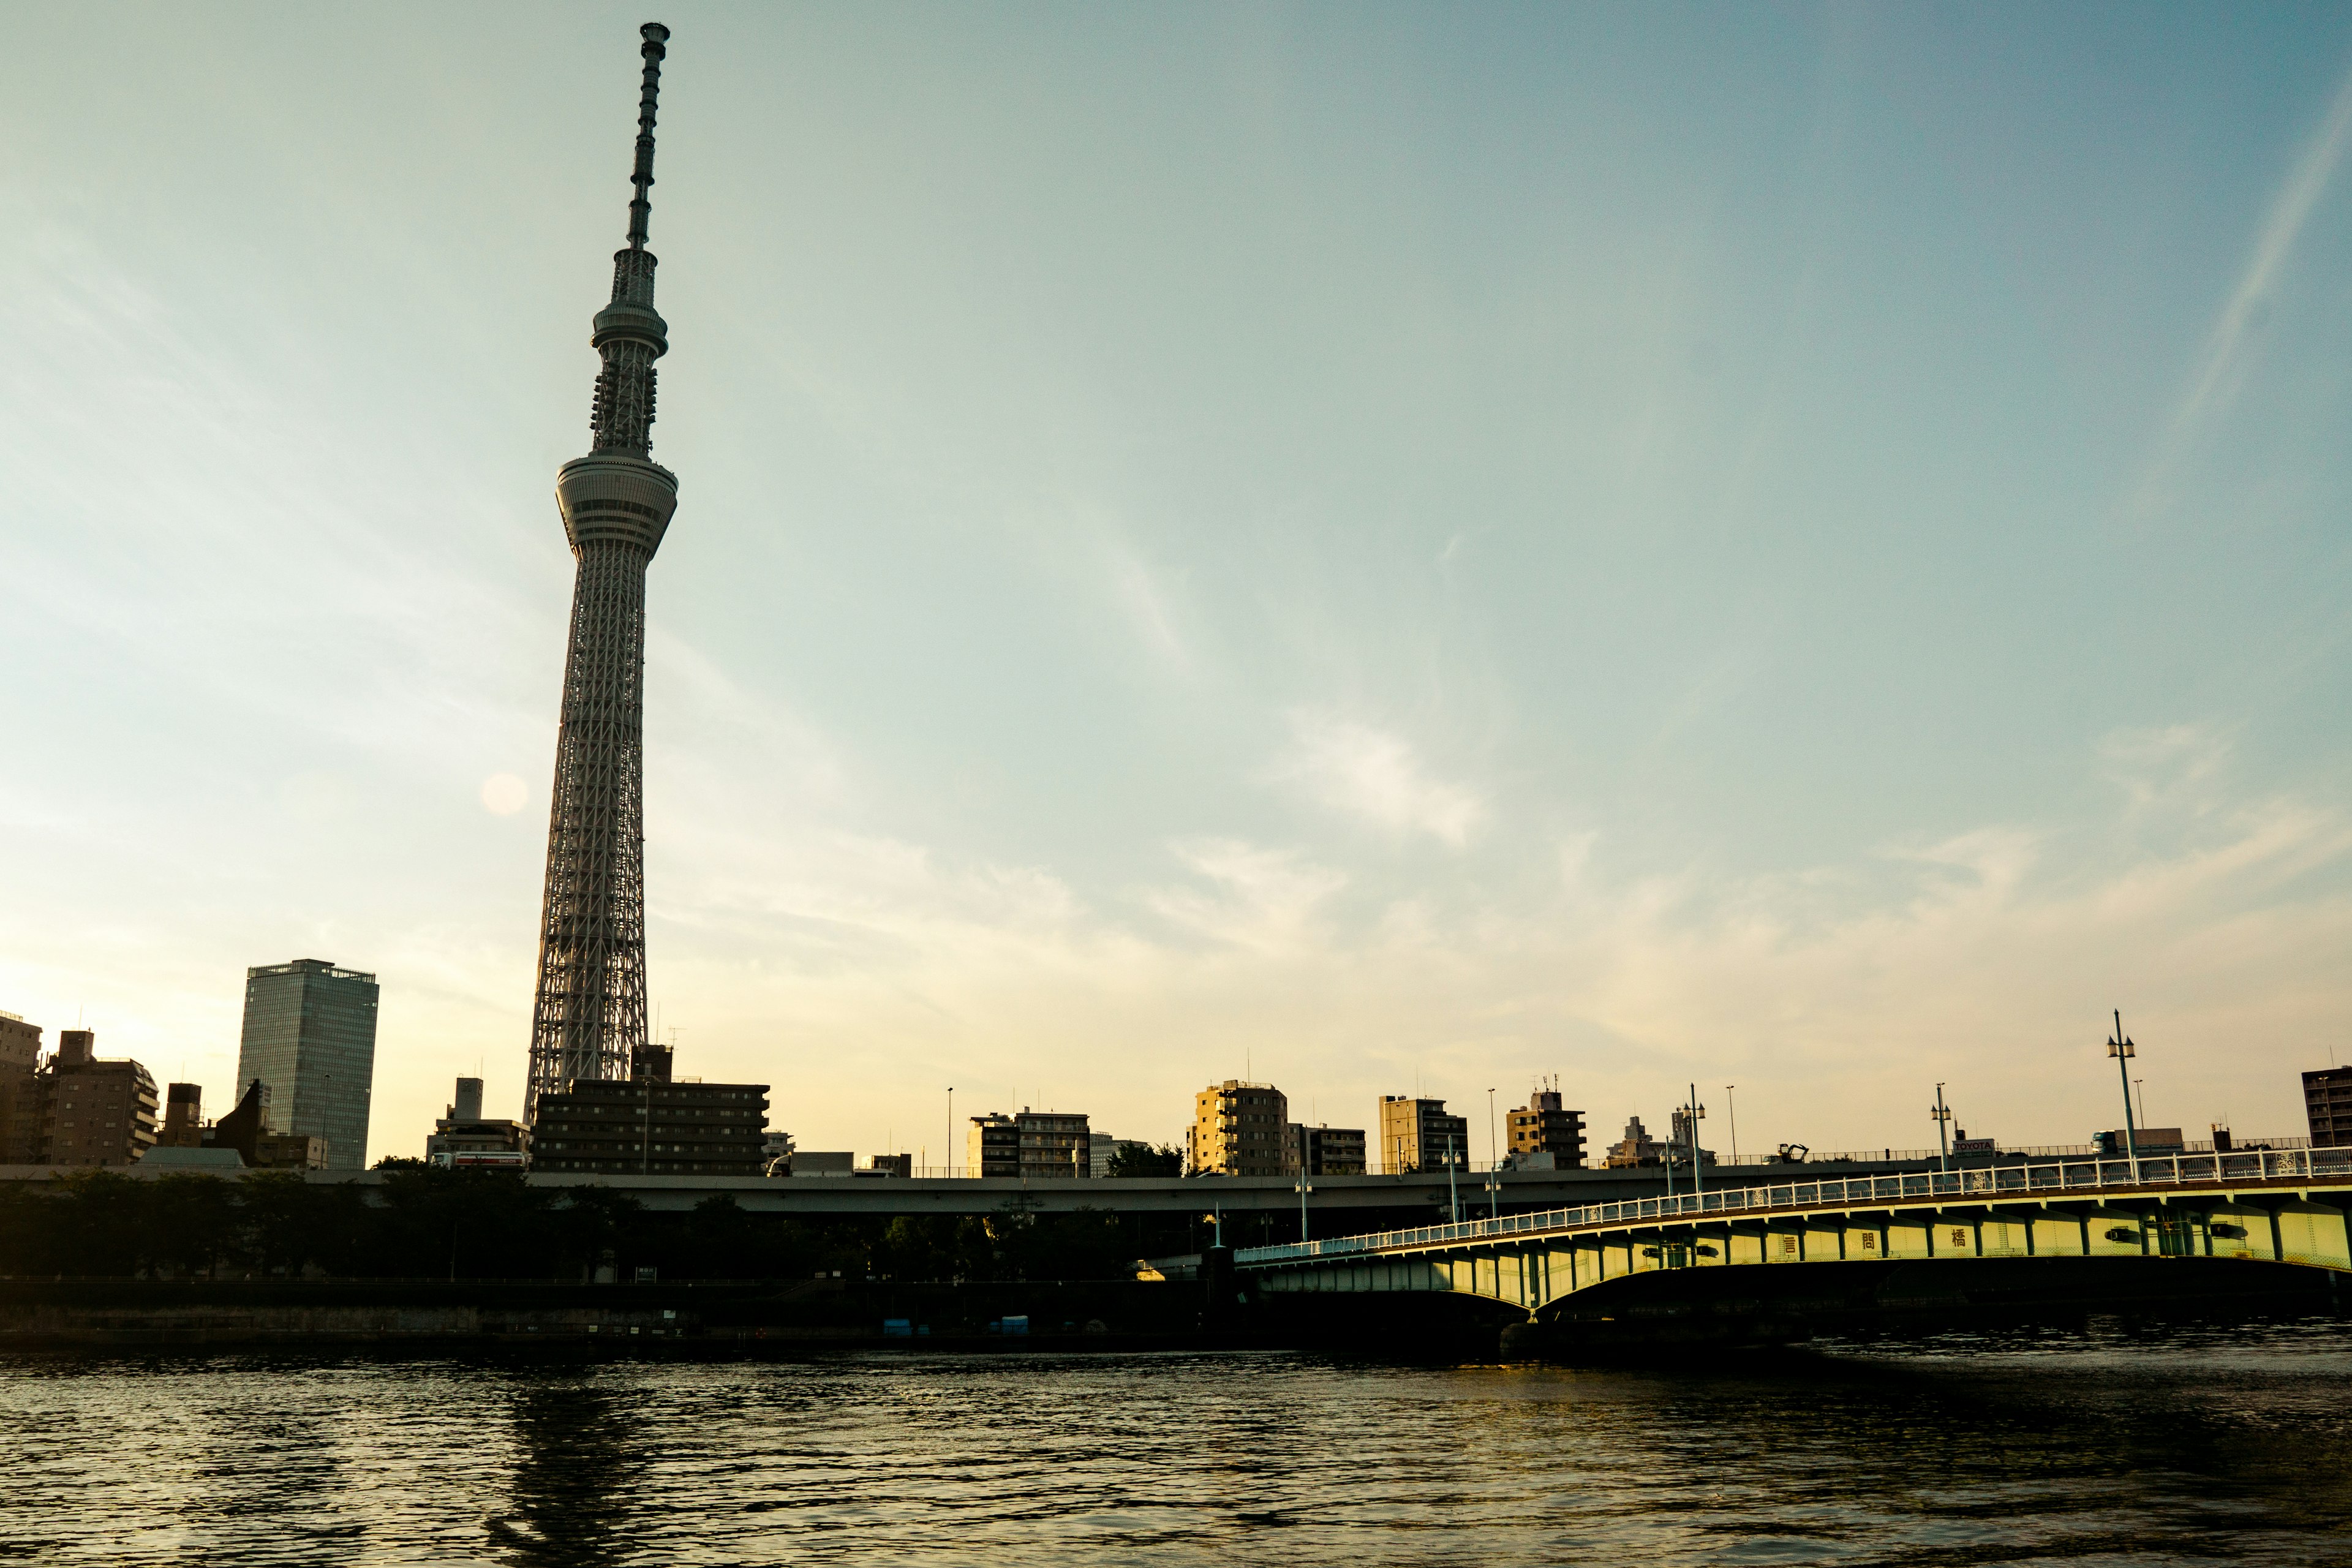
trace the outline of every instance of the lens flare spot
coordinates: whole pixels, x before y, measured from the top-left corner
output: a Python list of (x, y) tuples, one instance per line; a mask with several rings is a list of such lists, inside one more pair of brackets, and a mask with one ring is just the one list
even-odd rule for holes
[(510, 773), (499, 773), (484, 780), (480, 793), (482, 803), (488, 811), (498, 816), (510, 816), (520, 810), (528, 800), (528, 787), (522, 779)]

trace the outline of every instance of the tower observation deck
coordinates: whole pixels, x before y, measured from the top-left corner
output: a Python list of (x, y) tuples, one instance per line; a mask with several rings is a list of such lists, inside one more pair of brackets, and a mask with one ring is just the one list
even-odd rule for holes
[(646, 572), (676, 508), (677, 478), (650, 459), (650, 428), (655, 417), (656, 362), (667, 351), (666, 323), (654, 308), (656, 258), (647, 248), (657, 97), (668, 29), (648, 23), (641, 28), (643, 69), (626, 246), (615, 254), (611, 302), (593, 318), (591, 341), (601, 358), (591, 413), (592, 451), (559, 469), (555, 498), (577, 563), (553, 780), (525, 1116), (533, 1119), (539, 1097), (573, 1081), (626, 1079), (635, 1051), (647, 1043), (643, 858), (642, 708)]

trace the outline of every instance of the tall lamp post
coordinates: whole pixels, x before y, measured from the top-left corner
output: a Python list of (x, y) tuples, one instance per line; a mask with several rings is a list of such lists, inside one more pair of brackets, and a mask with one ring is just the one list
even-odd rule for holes
[(1301, 1199), (1300, 1213), (1300, 1242), (1303, 1244), (1309, 1240), (1307, 1195), (1314, 1190), (1303, 1170), (1296, 1188)]
[(954, 1142), (952, 1103), (953, 1086), (947, 1086), (947, 1141), (943, 1150), (943, 1162), (950, 1170), (959, 1169), (953, 1159)]
[(2133, 1182), (2137, 1183), (2139, 1174), (2136, 1149), (2136, 1133), (2128, 1064), (2136, 1056), (2136, 1046), (2121, 1028), (2119, 1009), (2114, 1014), (2116, 1025), (2115, 1035), (2107, 1043), (2107, 1054), (2117, 1060), (2126, 1113), (2126, 1155)]
[(1931, 1117), (1937, 1121), (1939, 1144), (1939, 1172), (1948, 1173), (1948, 1125), (1953, 1112), (1944, 1100), (1944, 1084), (1940, 1082), (1936, 1085), (1937, 1097), (1935, 1105), (1931, 1109)]
[(1688, 1086), (1688, 1101), (1685, 1109), (1685, 1119), (1692, 1163), (1692, 1190), (1695, 1196), (1703, 1192), (1703, 1175), (1696, 1122), (1706, 1115), (1705, 1107), (1696, 1100), (1695, 1082)]
[(1732, 1096), (1736, 1086), (1727, 1084), (1726, 1088), (1727, 1106), (1733, 1164), (1738, 1164), (1736, 1123), (1736, 1103)]
[(1490, 1121), (1490, 1161), (1486, 1182), (1490, 1198), (1490, 1219), (1499, 1217), (1499, 1161), (1496, 1132), (1495, 1088), (1488, 1089)]
[(1449, 1196), (1451, 1222), (1457, 1225), (1461, 1222), (1461, 1215), (1458, 1190), (1459, 1154), (1454, 1136), (1449, 1132), (1446, 1165), (1449, 1181)]

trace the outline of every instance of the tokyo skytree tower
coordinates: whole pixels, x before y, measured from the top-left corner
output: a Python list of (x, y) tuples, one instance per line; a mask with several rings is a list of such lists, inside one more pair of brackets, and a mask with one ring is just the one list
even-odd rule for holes
[(525, 1118), (534, 1120), (539, 1096), (577, 1079), (624, 1079), (647, 1037), (642, 807), (642, 704), (646, 572), (676, 507), (677, 479), (648, 458), (656, 397), (656, 362), (667, 350), (666, 323), (654, 309), (656, 258), (646, 249), (659, 75), (669, 31), (651, 23), (641, 27), (644, 65), (626, 247), (616, 253), (611, 302), (593, 318), (592, 342), (603, 359), (593, 393), (591, 454), (562, 466), (555, 488), (558, 505), (577, 564), (554, 773)]

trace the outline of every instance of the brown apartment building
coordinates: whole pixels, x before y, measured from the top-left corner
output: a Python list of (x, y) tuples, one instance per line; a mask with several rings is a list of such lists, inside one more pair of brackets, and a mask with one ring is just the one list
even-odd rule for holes
[(36, 1074), (33, 1089), (37, 1124), (29, 1163), (63, 1166), (127, 1165), (136, 1162), (156, 1142), (158, 1100), (155, 1083), (142, 1065), (130, 1059), (101, 1059), (95, 1057), (93, 1030), (60, 1030), (58, 1049), (51, 1061)]
[(1565, 1108), (1556, 1079), (1548, 1086), (1539, 1086), (1531, 1092), (1528, 1105), (1508, 1111), (1509, 1154), (1521, 1163), (1540, 1163), (1536, 1157), (1548, 1156), (1551, 1169), (1579, 1169), (1584, 1164), (1586, 1142), (1582, 1112)]
[(1038, 1112), (1025, 1107), (1013, 1116), (993, 1113), (971, 1117), (967, 1135), (967, 1158), (971, 1176), (1032, 1179), (1074, 1179), (1090, 1175), (1092, 1138), (1087, 1113)]
[(2303, 1072), (2302, 1076), (2310, 1140), (2315, 1147), (2352, 1146), (2352, 1066)]
[(1291, 1124), (1286, 1153), (1291, 1169), (1309, 1175), (1363, 1174), (1366, 1170), (1366, 1134), (1363, 1129), (1334, 1129), (1325, 1125)]
[(1381, 1097), (1380, 1103), (1380, 1155), (1383, 1170), (1391, 1173), (1467, 1168), (1470, 1152), (1467, 1118), (1446, 1113), (1444, 1100), (1397, 1095)]
[(535, 1172), (758, 1176), (764, 1172), (769, 1085), (708, 1082), (673, 1079), (671, 1047), (650, 1044), (635, 1049), (632, 1079), (625, 1080), (575, 1079), (560, 1092), (541, 1091), (529, 1144), (530, 1168)]
[(1294, 1172), (1286, 1096), (1272, 1085), (1225, 1079), (1199, 1092), (1189, 1140), (1190, 1168), (1197, 1173), (1284, 1176)]
[(0, 1012), (0, 1164), (31, 1163), (38, 1134), (38, 1107), (36, 1093), (43, 1030), (13, 1013)]

